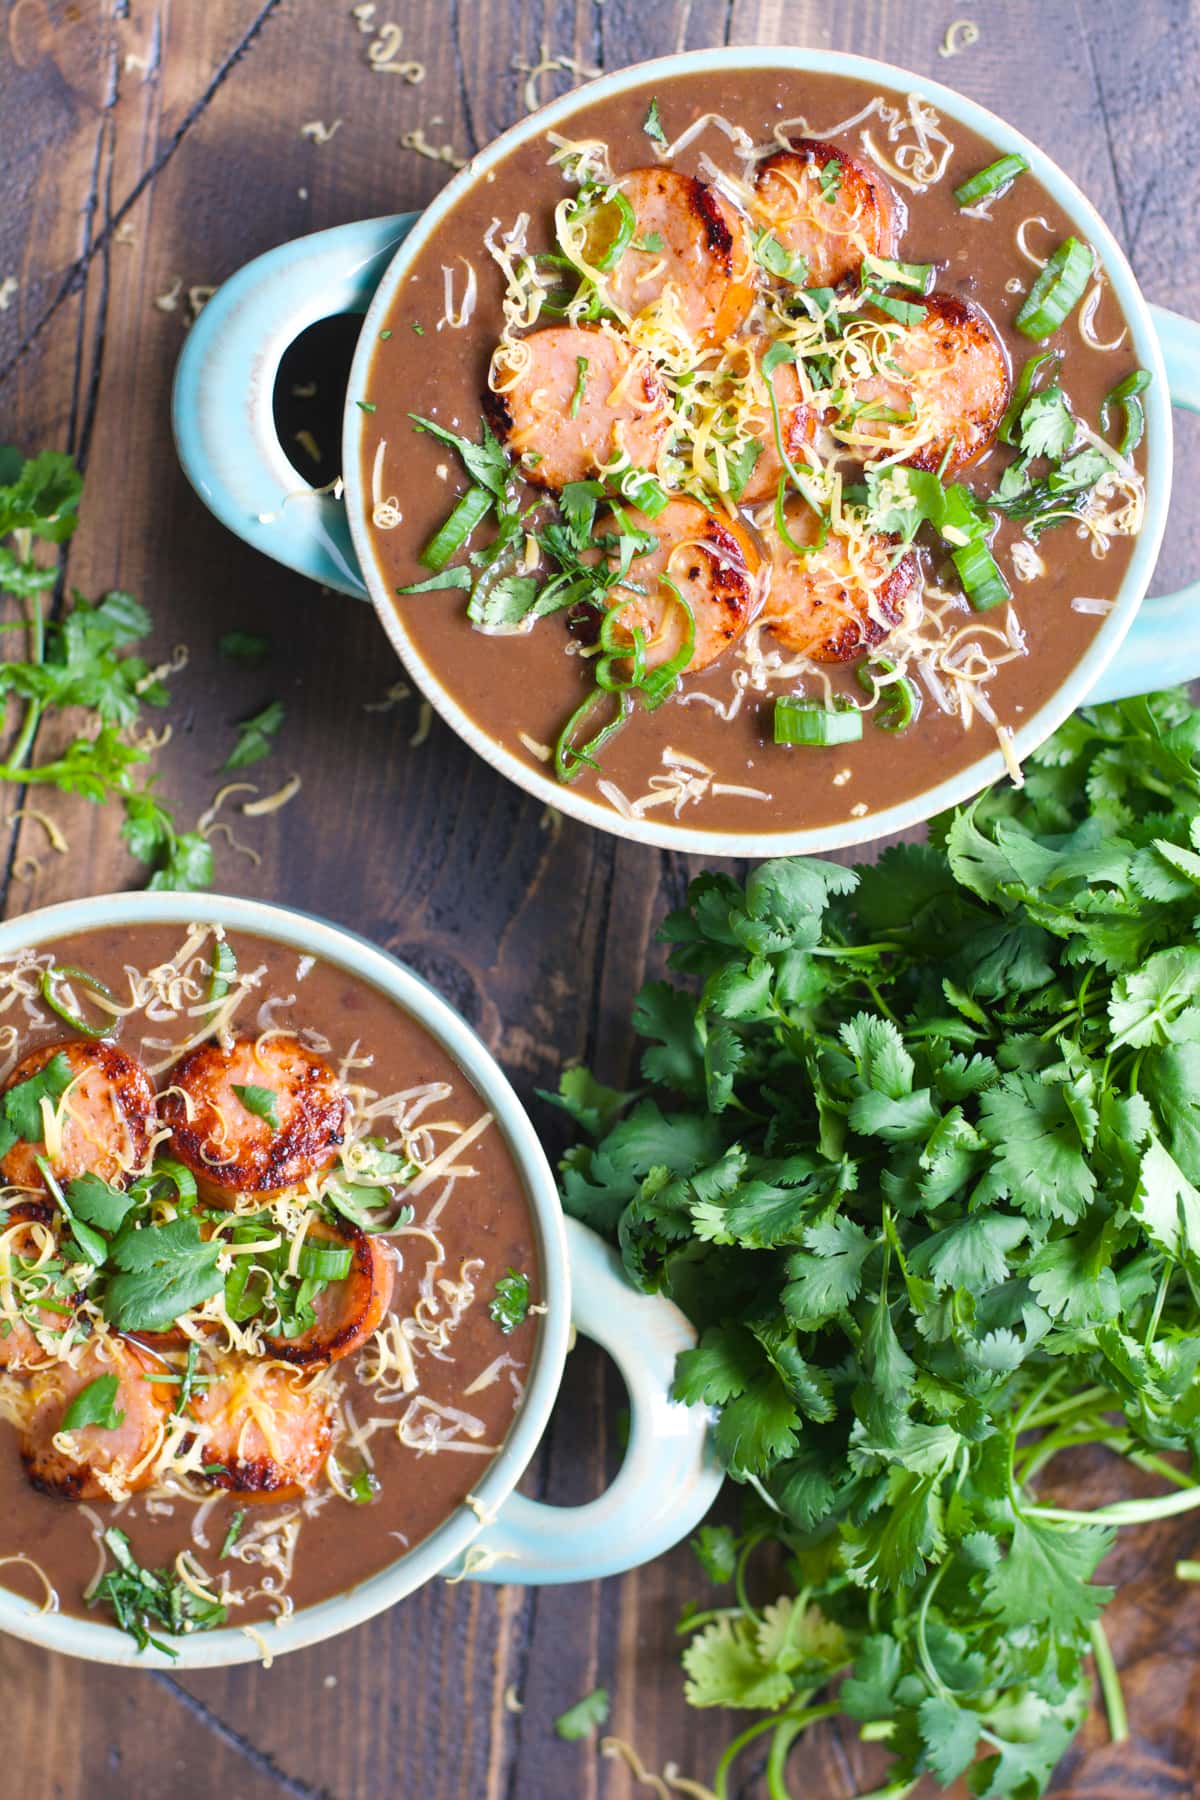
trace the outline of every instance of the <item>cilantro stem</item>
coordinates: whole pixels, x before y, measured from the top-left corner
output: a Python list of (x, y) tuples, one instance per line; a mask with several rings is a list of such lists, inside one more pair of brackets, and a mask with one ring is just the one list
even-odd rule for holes
[(1065, 1371), (1059, 1370), (1053, 1378), (1036, 1390), (1030, 1402), (1018, 1417), (1014, 1429), (1015, 1434), (1041, 1427), (1072, 1412), (1085, 1409), (1106, 1398), (1112, 1401), (1110, 1390), (1099, 1385), (1083, 1390), (1052, 1406), (1035, 1411), (1031, 1410), (1043, 1394), (1049, 1391), (1063, 1379)]
[(1111, 1741), (1116, 1745), (1129, 1739), (1129, 1728), (1119, 1676), (1110, 1645), (1101, 1623), (1097, 1618), (1089, 1626), (1094, 1661), (1107, 1716)]
[[(734, 1762), (748, 1744), (768, 1732), (778, 1731), (784, 1724), (793, 1727), (789, 1741), (810, 1725), (822, 1719), (837, 1715), (842, 1709), (836, 1701), (821, 1705), (805, 1707), (793, 1713), (770, 1716), (751, 1725), (730, 1743), (721, 1757), (715, 1772), (713, 1786), (717, 1800), (729, 1800), (728, 1777)], [(785, 1790), (771, 1790), (773, 1800), (786, 1800)]]
[(1149, 1500), (1118, 1502), (1089, 1511), (1053, 1508), (1034, 1505), (1021, 1508), (1025, 1516), (1055, 1523), (1088, 1525), (1109, 1524), (1119, 1528), (1153, 1522), (1182, 1514), (1200, 1507), (1200, 1486), (1191, 1486), (1187, 1491), (1155, 1497)]
[[(10, 775), (8, 771), (19, 772), (31, 749), (41, 715), (41, 703), (31, 699), (27, 705), (21, 728), (4, 767), (5, 776), (10, 779), (19, 778), (15, 773)], [(31, 637), (32, 661), (37, 664), (44, 662), (45, 634), (40, 594), (31, 596), (29, 626)], [(16, 533), (18, 540), (24, 534)]]

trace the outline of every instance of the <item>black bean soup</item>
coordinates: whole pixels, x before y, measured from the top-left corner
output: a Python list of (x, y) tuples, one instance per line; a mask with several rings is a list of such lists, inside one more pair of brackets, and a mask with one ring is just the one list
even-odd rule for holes
[(0, 960), (0, 1205), (0, 1409), (12, 1428), (0, 1446), (0, 1580), (28, 1598), (120, 1624), (142, 1642), (224, 1624), (256, 1628), (269, 1650), (269, 1621), (350, 1588), (395, 1560), (465, 1503), (506, 1436), (529, 1374), (542, 1306), (530, 1203), (501, 1131), (466, 1077), (416, 1019), (355, 975), (274, 942), (210, 926), (98, 929)]
[(517, 148), (464, 195), (418, 256), (397, 294), (369, 365), (361, 471), (376, 554), (415, 652), (486, 733), (524, 760), (636, 817), (681, 818), (692, 827), (773, 831), (869, 817), (1001, 749), (1015, 774), (1011, 737), (1063, 682), (1111, 610), (1143, 516), (1140, 386), (1127, 326), (1079, 227), (1020, 163), (918, 99), (845, 78), (765, 69), (683, 75), (579, 107)]

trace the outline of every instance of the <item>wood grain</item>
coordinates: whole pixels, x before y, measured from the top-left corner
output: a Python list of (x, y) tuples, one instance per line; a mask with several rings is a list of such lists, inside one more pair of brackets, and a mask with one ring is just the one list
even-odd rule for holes
[[(438, 725), (418, 748), (416, 701), (373, 712), (398, 672), (369, 610), (310, 588), (225, 535), (187, 488), (169, 449), (168, 390), (189, 314), (156, 305), (174, 286), (214, 285), (260, 251), (308, 230), (427, 202), (449, 171), (399, 146), (414, 128), (466, 155), (520, 115), (524, 73), (543, 45), (597, 68), (724, 42), (813, 44), (874, 54), (950, 82), (1010, 119), (1058, 158), (1110, 220), (1150, 298), (1193, 311), (1200, 265), (1200, 120), (1194, 104), (1200, 25), (1187, 0), (972, 5), (980, 41), (953, 61), (937, 53), (955, 9), (861, 0), (467, 0), (381, 0), (376, 16), (403, 24), (404, 52), (426, 68), (420, 84), (373, 73), (344, 0), (8, 0), (0, 83), (5, 205), (0, 214), (0, 274), (20, 283), (0, 322), (0, 394), (6, 439), (73, 449), (89, 469), (83, 527), (71, 545), (66, 578), (87, 594), (120, 584), (143, 597), (156, 617), (156, 648), (189, 645), (160, 762), (162, 788), (187, 823), (209, 803), (235, 720), (278, 695), (290, 714), (270, 775), (303, 774), (304, 800), (245, 832), (261, 863), (219, 847), (219, 885), (317, 910), (385, 944), (437, 983), (498, 1053), (554, 1145), (560, 1128), (532, 1096), (568, 1057), (585, 1056), (619, 1079), (631, 1058), (630, 1000), (649, 962), (655, 921), (680, 898), (697, 864), (545, 821), (537, 804), (505, 786)], [(636, 1788), (625, 1771), (553, 1736), (553, 1716), (597, 1683), (613, 1692), (613, 1726), (656, 1769), (669, 1762), (706, 1781), (730, 1732), (727, 1721), (683, 1706), (673, 1622), (698, 1580), (686, 1548), (621, 1581), (545, 1591), (434, 1586), (352, 1634), (275, 1666), (169, 1678), (88, 1668), (0, 1639), (11, 1766), (28, 1800), (293, 1796), (630, 1800)], [(1200, 1607), (1169, 1573), (1188, 1536), (1184, 1525), (1167, 1537), (1123, 1542), (1113, 1632), (1135, 1719), (1133, 1744), (1113, 1751), (1094, 1720), (1059, 1776), (1059, 1800), (1163, 1799), (1197, 1792), (1196, 1668)], [(564, 1504), (594, 1495), (616, 1463), (619, 1384), (604, 1357), (581, 1345), (526, 1487)], [(31, 820), (3, 826), (6, 913), (136, 879), (109, 811), (55, 800), (72, 852), (55, 858)], [(872, 1778), (862, 1748), (825, 1731), (794, 1758), (795, 1790), (811, 1800), (844, 1800)], [(1200, 433), (1181, 429), (1179, 488), (1157, 586), (1176, 586), (1200, 565), (1200, 512), (1193, 504)], [(218, 666), (214, 640), (233, 625), (273, 636), (275, 658), (261, 676)], [(314, 119), (338, 128), (323, 145), (300, 134)], [(752, 1755), (736, 1793), (763, 1793)], [(544, 100), (571, 79), (551, 72), (537, 86)], [(12, 875), (30, 855), (40, 862), (33, 880)]]

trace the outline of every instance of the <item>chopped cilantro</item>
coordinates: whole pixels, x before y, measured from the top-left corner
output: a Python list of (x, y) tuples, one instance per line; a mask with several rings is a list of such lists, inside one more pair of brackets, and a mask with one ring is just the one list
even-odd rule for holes
[(218, 652), (225, 659), (252, 669), (261, 668), (268, 658), (271, 648), (270, 640), (264, 636), (238, 631), (232, 631), (222, 635), (218, 640)]
[(89, 1607), (102, 1602), (111, 1608), (117, 1626), (134, 1638), (140, 1652), (151, 1646), (171, 1657), (179, 1652), (150, 1634), (149, 1625), (156, 1625), (175, 1635), (218, 1627), (226, 1623), (227, 1609), (223, 1603), (203, 1599), (172, 1569), (145, 1570), (134, 1558), (127, 1535), (115, 1525), (104, 1532), (103, 1541), (117, 1566), (108, 1571), (88, 1596)]
[(155, 1331), (168, 1329), (180, 1315), (220, 1291), (225, 1280), (216, 1268), (221, 1245), (216, 1239), (202, 1240), (195, 1218), (181, 1217), (163, 1224), (123, 1229), (109, 1248), (108, 1264), (116, 1271), (108, 1278), (103, 1299), (104, 1317), (120, 1331)]
[(273, 701), (259, 713), (241, 722), (237, 728), (238, 735), (234, 748), (222, 766), (224, 770), (230, 771), (250, 766), (266, 757), (273, 749), (273, 741), (285, 719), (285, 708), (281, 702)]
[(576, 357), (577, 371), (576, 381), (569, 407), (569, 416), (573, 419), (577, 417), (583, 400), (586, 394), (589, 364), (589, 359), (582, 355)]
[(598, 1727), (604, 1724), (609, 1717), (610, 1703), (608, 1690), (599, 1687), (575, 1703), (554, 1720), (554, 1730), (560, 1738), (569, 1741), (581, 1740), (593, 1736)]
[(242, 1105), (252, 1114), (264, 1120), (273, 1131), (279, 1131), (280, 1125), (277, 1109), (278, 1096), (275, 1090), (254, 1084), (240, 1084), (234, 1083), (233, 1090)]
[(78, 1392), (64, 1410), (61, 1429), (69, 1432), (90, 1426), (111, 1430), (118, 1428), (125, 1418), (125, 1412), (114, 1407), (118, 1389), (118, 1377), (114, 1372), (97, 1377)]
[(42, 1142), (44, 1134), (42, 1102), (47, 1101), (53, 1107), (62, 1099), (73, 1079), (71, 1064), (64, 1052), (57, 1052), (36, 1072), (5, 1091), (0, 1119), (0, 1156), (5, 1156), (18, 1140), (33, 1143)]
[(840, 192), (842, 176), (842, 166), (840, 160), (835, 157), (829, 159), (820, 169), (818, 178), (822, 200), (831, 205), (835, 203)]
[(238, 1541), (245, 1518), (245, 1510), (239, 1507), (232, 1514), (219, 1554), (222, 1559), (228, 1557)]
[(530, 1299), (528, 1277), (510, 1268), (505, 1276), (497, 1279), (494, 1295), (488, 1306), (489, 1317), (498, 1325), (504, 1334), (509, 1335), (526, 1320)]
[(642, 128), (646, 136), (661, 147), (666, 147), (668, 141), (660, 119), (657, 98), (652, 96), (646, 113)]

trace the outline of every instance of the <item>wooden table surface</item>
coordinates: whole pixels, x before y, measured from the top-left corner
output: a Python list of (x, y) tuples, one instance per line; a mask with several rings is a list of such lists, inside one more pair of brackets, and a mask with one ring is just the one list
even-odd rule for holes
[[(946, 80), (1013, 121), (1057, 158), (1108, 218), (1150, 299), (1195, 312), (1200, 201), (1200, 22), (1185, 0), (972, 0), (979, 41), (951, 61), (938, 54), (954, 5), (849, 0), (379, 0), (373, 22), (403, 25), (402, 55), (425, 65), (421, 82), (376, 76), (348, 0), (7, 0), (0, 83), (0, 355), (0, 439), (71, 450), (87, 468), (82, 526), (67, 557), (68, 582), (89, 595), (119, 584), (150, 605), (161, 650), (187, 643), (191, 659), (174, 684), (173, 739), (159, 756), (162, 789), (187, 824), (209, 803), (234, 720), (279, 696), (289, 715), (271, 773), (303, 775), (303, 798), (249, 832), (257, 865), (217, 840), (219, 887), (310, 908), (370, 936), (428, 976), (479, 1029), (553, 1138), (555, 1126), (533, 1096), (567, 1057), (586, 1057), (619, 1078), (631, 1053), (629, 1012), (655, 924), (699, 865), (563, 824), (558, 830), (439, 726), (419, 745), (416, 700), (373, 711), (399, 673), (370, 609), (318, 591), (226, 535), (188, 489), (172, 452), (167, 399), (193, 287), (212, 287), (264, 249), (323, 226), (426, 203), (450, 171), (400, 144), (414, 129), (466, 156), (522, 114), (525, 65), (548, 53), (608, 69), (678, 48), (780, 41), (865, 51)], [(613, 1692), (612, 1726), (650, 1765), (709, 1780), (730, 1722), (683, 1706), (673, 1621), (699, 1581), (688, 1550), (618, 1580), (546, 1591), (436, 1584), (357, 1631), (275, 1665), (193, 1675), (109, 1672), (0, 1640), (0, 1688), (6, 1725), (0, 1793), (75, 1800), (402, 1796), (402, 1800), (626, 1800), (637, 1784), (594, 1748), (557, 1741), (553, 1716), (599, 1683)], [(1184, 1527), (1168, 1542), (1124, 1544), (1113, 1638), (1126, 1671), (1135, 1740), (1117, 1753), (1094, 1722), (1058, 1777), (1061, 1797), (1190, 1796), (1200, 1791), (1200, 1603), (1171, 1581)], [(52, 801), (72, 848), (56, 857), (12, 794), (3, 833), (6, 912), (136, 882), (113, 809)], [(616, 1459), (617, 1381), (602, 1357), (581, 1345), (527, 1486), (560, 1503), (591, 1497)], [(824, 1733), (793, 1760), (793, 1790), (805, 1800), (844, 1800), (871, 1772), (851, 1734)], [(1197, 432), (1181, 420), (1176, 506), (1157, 588), (1176, 586), (1200, 565)], [(215, 638), (234, 626), (271, 635), (275, 657), (262, 674), (232, 672), (216, 660)], [(538, 78), (542, 99), (574, 81), (562, 68)], [(762, 1793), (751, 1757), (739, 1794)], [(505, 1708), (511, 1683), (524, 1711)]]

